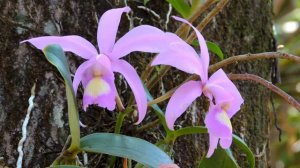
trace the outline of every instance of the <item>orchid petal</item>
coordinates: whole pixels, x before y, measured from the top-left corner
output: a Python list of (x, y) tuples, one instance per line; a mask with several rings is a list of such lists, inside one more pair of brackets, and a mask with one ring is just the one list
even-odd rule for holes
[(20, 43), (29, 42), (37, 48), (41, 50), (43, 50), (47, 45), (54, 44), (58, 44), (62, 47), (64, 51), (68, 52), (72, 52), (77, 55), (85, 59), (88, 59), (92, 57), (97, 55), (98, 53), (94, 46), (88, 41), (85, 39), (79, 36), (73, 35), (69, 35), (71, 36), (46, 36), (28, 39), (23, 41)]
[(216, 147), (216, 138), (218, 142), (218, 140), (221, 139), (221, 147), (226, 149), (230, 147), (232, 140), (232, 126), (229, 118), (227, 114), (221, 107), (221, 106), (216, 105), (218, 106), (211, 105), (209, 111), (206, 116), (204, 121), (206, 126), (207, 127), (210, 138), (210, 148), (207, 157), (210, 157)]
[(174, 43), (169, 45), (168, 50), (164, 51), (160, 53), (156, 56), (151, 64), (153, 66), (161, 64), (172, 66), (176, 68), (191, 74), (197, 74), (201, 76), (205, 74), (203, 73), (202, 69), (202, 65), (198, 58), (197, 54), (192, 47), (187, 44), (184, 42), (177, 42), (179, 43)]
[(114, 75), (111, 68), (111, 63), (107, 56), (101, 54), (96, 57), (92, 57), (92, 58), (86, 61), (79, 66), (75, 73), (73, 81), (73, 87), (76, 94), (78, 87), (80, 83), (80, 81), (82, 82), (84, 89), (88, 83), (96, 76), (103, 76), (101, 77), (107, 80), (114, 80)]
[(165, 33), (159, 29), (155, 27), (147, 25), (143, 25), (132, 29), (117, 41), (114, 46), (112, 53), (110, 54), (110, 58), (113, 59), (117, 59), (127, 55), (128, 54), (134, 51), (139, 51), (146, 52), (157, 53), (166, 48), (167, 40), (165, 37)]
[[(226, 110), (228, 114), (229, 118), (231, 118), (236, 112), (240, 110), (240, 107), (241, 105), (244, 101), (240, 93), (236, 87), (231, 80), (230, 80), (222, 69), (220, 69), (212, 75), (207, 83), (207, 87), (208, 86), (212, 84), (217, 85), (223, 88), (227, 93), (221, 93), (221, 92), (211, 88), (210, 90), (212, 90), (216, 101), (223, 102), (221, 101), (225, 102), (224, 99), (226, 99), (226, 95), (227, 96), (227, 100), (230, 97), (230, 107)], [(228, 95), (229, 93), (230, 95), (229, 97)]]
[(112, 61), (113, 67), (113, 71), (117, 72), (123, 75), (129, 85), (130, 86), (135, 98), (137, 106), (139, 116), (137, 121), (136, 124), (138, 124), (142, 121), (146, 114), (147, 108), (147, 100), (146, 93), (145, 93), (143, 85), (135, 69), (127, 62), (123, 60), (117, 60), (113, 62)]
[(203, 82), (207, 81), (208, 77), (208, 73), (209, 61), (210, 58), (209, 57), (208, 49), (206, 43), (206, 42), (201, 33), (190, 23), (186, 20), (175, 16), (172, 17), (177, 20), (187, 24), (194, 29), (195, 32), (199, 41), (200, 49), (201, 50), (200, 53), (201, 53), (200, 56), (201, 62), (202, 60), (204, 75), (200, 77)]
[(126, 13), (130, 11), (130, 9), (129, 7), (126, 7), (122, 8), (118, 8), (109, 10), (104, 13), (101, 17), (99, 21), (97, 33), (97, 40), (100, 52), (101, 53), (107, 54), (111, 52), (113, 48), (115, 41), (118, 28), (120, 22), (121, 16), (124, 13), (122, 12), (126, 12)]
[(83, 101), (83, 106), (85, 111), (89, 104), (96, 104), (101, 107), (106, 108), (111, 111), (115, 109), (115, 97), (116, 95), (114, 82), (112, 81), (107, 81), (104, 79), (100, 77), (96, 77), (89, 81), (89, 82), (85, 88), (84, 92)]
[(209, 147), (206, 157), (209, 158), (211, 157), (214, 152), (214, 151), (217, 147), (219, 139), (219, 138), (216, 137), (211, 134), (209, 134)]
[(200, 81), (188, 81), (179, 87), (174, 93), (169, 101), (169, 102), (166, 109), (166, 115), (165, 113), (166, 121), (168, 126), (171, 130), (175, 129), (173, 127), (176, 120), (178, 118), (182, 115), (187, 108), (191, 105), (194, 100), (202, 94), (201, 83)]
[[(77, 93), (77, 90), (80, 83), (84, 77), (84, 75), (85, 71), (89, 68), (94, 64), (94, 60), (93, 59), (89, 59), (91, 60), (86, 61), (79, 66), (76, 71), (74, 77), (73, 82), (73, 86), (75, 94)], [(91, 76), (88, 80), (88, 81), (92, 78), (92, 74)]]

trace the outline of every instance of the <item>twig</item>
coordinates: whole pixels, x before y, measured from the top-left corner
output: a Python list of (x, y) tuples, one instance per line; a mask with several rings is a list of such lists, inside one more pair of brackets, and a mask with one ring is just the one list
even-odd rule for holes
[[(212, 19), (215, 16), (219, 13), (228, 2), (230, 0), (221, 0), (216, 6), (202, 21), (197, 27), (197, 29), (201, 31)], [(170, 67), (168, 66), (162, 66), (161, 70), (158, 75), (159, 76), (154, 77), (149, 83), (150, 88), (154, 86), (160, 78), (166, 74), (170, 69)], [(208, 1), (206, 5), (205, 3), (199, 11), (200, 12), (196, 12), (189, 20), (191, 22), (195, 20), (201, 13), (214, 3), (216, 2), (214, 1)], [(188, 25), (184, 24), (180, 26), (176, 32), (176, 34), (180, 36), (184, 31), (187, 28), (183, 26), (187, 26)], [(187, 43), (191, 43), (195, 38), (196, 36), (194, 31), (186, 40)]]
[[(196, 28), (200, 31), (204, 30), (203, 29), (213, 18), (214, 17), (220, 12), (229, 1), (230, 0), (222, 0), (220, 1), (219, 1), (215, 8), (206, 16)], [(188, 42), (186, 43), (191, 43), (196, 37), (196, 36), (195, 32), (192, 32), (189, 37), (188, 37), (186, 41)]]
[[(232, 63), (235, 63), (239, 61), (247, 61), (257, 59), (265, 59), (278, 58), (287, 59), (291, 61), (296, 61), (294, 62), (300, 63), (300, 57), (290, 54), (278, 52), (265, 52), (267, 53), (249, 54), (239, 55), (230, 57), (222, 61), (217, 63), (210, 66), (208, 70), (209, 73), (212, 73), (219, 69), (228, 65)], [(153, 100), (148, 103), (148, 106), (159, 103), (167, 99), (172, 96), (172, 95), (179, 86), (177, 86), (169, 91), (165, 94)], [(200, 76), (196, 75), (192, 75), (186, 79), (183, 83), (184, 83), (191, 80), (198, 80)]]
[(137, 6), (138, 9), (141, 9), (146, 11), (150, 13), (154, 16), (159, 20), (160, 20), (160, 16), (154, 11), (149, 8), (148, 8), (144, 6)]
[(279, 135), (278, 136), (279, 142), (281, 142), (281, 140), (282, 130), (278, 124), (278, 116), (277, 116), (275, 107), (273, 97), (273, 93), (271, 93), (270, 98), (272, 109), (273, 114), (274, 118), (274, 123), (275, 127), (277, 130)]
[(149, 129), (152, 127), (156, 126), (159, 122), (160, 124), (160, 120), (158, 119), (157, 119), (153, 121), (149, 123), (148, 123), (145, 125), (144, 125), (136, 130), (136, 132), (137, 134)]
[(250, 74), (227, 74), (228, 78), (232, 80), (249, 80), (254, 81), (261, 84), (262, 85), (269, 89), (275, 93), (280, 96), (287, 102), (292, 106), (295, 107), (300, 113), (300, 106), (299, 102), (298, 102), (292, 97), (288, 94), (276, 86), (274, 85), (270, 82), (256, 75)]
[(250, 54), (246, 54), (234, 56), (228, 58), (224, 60), (214, 64), (209, 67), (209, 71), (210, 73), (214, 72), (219, 69), (233, 63), (237, 63), (239, 61), (248, 61), (256, 59), (266, 59), (277, 58), (286, 59), (292, 61), (296, 61), (294, 62), (300, 63), (300, 57), (290, 54), (278, 52), (264, 52), (266, 53)]
[(17, 151), (18, 149), (19, 154), (17, 162), (17, 168), (22, 168), (23, 154), (23, 143), (25, 142), (27, 134), (27, 127), (30, 117), (31, 112), (34, 106), (33, 100), (35, 97), (35, 91), (36, 85), (35, 83), (31, 89), (31, 95), (28, 101), (29, 105), (28, 107), (26, 116), (23, 122), (22, 129), (22, 137), (19, 141)]
[[(195, 21), (200, 15), (212, 5), (216, 2), (218, 1), (214, 0), (208, 0), (202, 5), (201, 6), (201, 7), (187, 20), (191, 23)], [(184, 31), (188, 26), (187, 24), (181, 24), (181, 26), (177, 29), (176, 34), (180, 36), (181, 36)]]
[(166, 32), (168, 29), (168, 24), (170, 19), (170, 15), (172, 11), (172, 6), (173, 5), (169, 4), (169, 8), (167, 14), (166, 15), (165, 28)]

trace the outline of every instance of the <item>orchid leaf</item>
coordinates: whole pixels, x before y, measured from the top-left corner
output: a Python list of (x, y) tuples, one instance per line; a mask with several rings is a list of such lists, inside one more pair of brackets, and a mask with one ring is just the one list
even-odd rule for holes
[(144, 5), (145, 5), (151, 0), (145, 0), (143, 1)]
[(173, 7), (173, 8), (185, 18), (189, 18), (191, 14), (191, 8), (188, 3), (184, 0), (167, 0)]
[(248, 161), (250, 166), (248, 167), (253, 168), (255, 167), (255, 159), (254, 155), (248, 146), (241, 138), (236, 135), (233, 135), (233, 143), (238, 146), (239, 150), (240, 149), (246, 154), (247, 158)]
[[(255, 166), (255, 159), (254, 155), (250, 149), (244, 141), (236, 135), (233, 134), (233, 144), (234, 144), (246, 154), (248, 162), (249, 162), (249, 166), (250, 168), (254, 168)], [(185, 135), (194, 134), (198, 134), (207, 133), (207, 129), (205, 127), (201, 126), (193, 126), (189, 127), (185, 127), (177, 130), (173, 132), (175, 138)]]
[[(225, 59), (224, 58), (224, 55), (222, 51), (219, 46), (215, 43), (208, 41), (206, 41), (207, 46), (209, 51), (210, 51), (217, 55), (220, 59), (221, 60)], [(199, 46), (199, 42), (196, 40), (195, 39), (192, 43), (193, 46)]]
[(214, 153), (210, 158), (206, 158), (206, 156), (203, 156), (200, 162), (199, 167), (200, 168), (210, 168), (214, 167), (223, 168), (239, 168), (239, 167), (230, 150), (226, 149), (226, 150), (219, 147), (214, 151)]
[[(165, 130), (167, 133), (167, 134), (171, 132), (171, 131), (168, 127), (166, 122), (164, 113), (161, 109), (157, 104), (155, 104), (151, 105), (151, 106), (155, 113), (158, 117)], [(148, 89), (144, 86), (145, 91), (147, 96), (147, 100), (150, 101), (154, 100), (153, 99), (153, 98)]]
[(80, 144), (80, 132), (79, 121), (78, 110), (74, 92), (72, 84), (70, 72), (68, 63), (64, 53), (62, 49), (59, 45), (53, 44), (54, 45), (49, 45), (44, 48), (43, 51), (44, 55), (45, 55), (47, 60), (56, 67), (62, 76), (64, 80), (66, 89), (66, 93), (68, 106), (68, 113), (70, 129), (72, 140), (71, 147), (70, 145), (70, 150), (76, 150), (79, 148)]
[(156, 146), (142, 139), (137, 138), (118, 134), (110, 133), (95, 133), (86, 136), (81, 139), (81, 148), (83, 151), (95, 153), (101, 153), (130, 159), (138, 162), (146, 166), (152, 168), (156, 168), (160, 166), (158, 165), (173, 163), (173, 162), (168, 155)]

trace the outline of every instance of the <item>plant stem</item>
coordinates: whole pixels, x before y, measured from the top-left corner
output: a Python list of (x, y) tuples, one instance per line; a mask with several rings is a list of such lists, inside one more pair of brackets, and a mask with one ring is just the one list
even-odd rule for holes
[[(202, 31), (205, 27), (213, 18), (214, 17), (219, 13), (220, 13), (220, 12), (229, 1), (230, 0), (220, 0), (214, 9), (200, 22), (196, 28), (200, 31)], [(196, 36), (195, 32), (192, 32), (190, 36), (186, 39), (187, 43), (191, 43), (196, 37)]]
[(141, 133), (141, 132), (146, 130), (150, 128), (155, 126), (161, 122), (159, 121), (161, 120), (157, 119), (153, 121), (145, 125), (144, 125), (136, 130), (136, 133)]
[[(191, 23), (195, 21), (200, 15), (212, 5), (218, 1), (215, 0), (206, 0), (208, 1), (204, 2), (204, 4), (200, 6), (200, 7), (194, 14), (193, 12), (192, 16), (187, 20)], [(186, 24), (181, 24), (181, 25), (177, 30), (175, 33), (179, 36), (181, 36), (185, 31), (188, 27), (188, 25)]]
[[(221, 0), (216, 6), (202, 21), (197, 27), (197, 28), (200, 32), (213, 18), (213, 17), (217, 15), (229, 1), (230, 0)], [(170, 70), (170, 66), (162, 66), (160, 71), (158, 75), (150, 80), (149, 84), (147, 84), (147, 88), (148, 86), (150, 90), (160, 79), (162, 77)], [(197, 19), (198, 16), (210, 6), (216, 2), (214, 1), (207, 1), (207, 3), (203, 5), (204, 6), (189, 19), (189, 22), (192, 22)], [(182, 36), (182, 35), (188, 27), (188, 25), (184, 24), (183, 24), (177, 29), (176, 33), (177, 35)], [(186, 40), (187, 43), (192, 43), (192, 42), (196, 37), (195, 32), (192, 32), (188, 38)]]
[(248, 61), (258, 59), (266, 59), (277, 58), (286, 59), (292, 61), (296, 61), (294, 62), (300, 63), (300, 57), (290, 54), (279, 52), (267, 52), (263, 53), (251, 54), (246, 54), (234, 56), (230, 57), (212, 65), (209, 67), (209, 71), (210, 73), (214, 72), (219, 69), (233, 63), (237, 63), (239, 61)]
[[(286, 59), (292, 61), (296, 61), (294, 62), (300, 63), (300, 57), (290, 54), (278, 52), (267, 52), (263, 53), (253, 54), (248, 54), (233, 56), (226, 59), (222, 61), (209, 66), (208, 72), (211, 73), (215, 72), (217, 70), (230, 64), (235, 63), (239, 61), (248, 61), (256, 59), (264, 59), (279, 58)], [(178, 86), (168, 91), (168, 92), (161, 96), (149, 102), (148, 101), (148, 106), (155, 104), (157, 104), (171, 97), (172, 95), (179, 86)], [(197, 75), (192, 75), (186, 79), (183, 83), (184, 83), (191, 80), (199, 80), (199, 76)]]
[(285, 92), (276, 86), (274, 85), (270, 82), (256, 75), (250, 74), (227, 74), (228, 77), (232, 80), (249, 80), (254, 81), (261, 84), (262, 85), (266, 87), (275, 93), (280, 96), (287, 102), (292, 106), (295, 107), (300, 113), (300, 106), (299, 102), (296, 101), (293, 97), (289, 95)]

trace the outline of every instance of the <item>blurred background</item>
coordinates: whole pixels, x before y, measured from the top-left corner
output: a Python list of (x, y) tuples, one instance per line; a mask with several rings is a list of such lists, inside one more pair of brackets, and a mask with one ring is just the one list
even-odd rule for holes
[[(300, 113), (290, 106), (280, 98), (274, 96), (274, 105), (276, 116), (272, 117), (272, 132), (271, 143), (272, 167), (279, 168), (300, 168)], [(300, 0), (273, 0), (274, 14), (274, 27), (275, 37), (277, 40), (277, 45), (278, 51), (281, 51), (300, 56)], [(276, 85), (300, 101), (300, 65), (286, 60), (279, 60), (279, 67), (281, 79), (281, 84)], [(280, 137), (280, 128), (282, 132)]]

